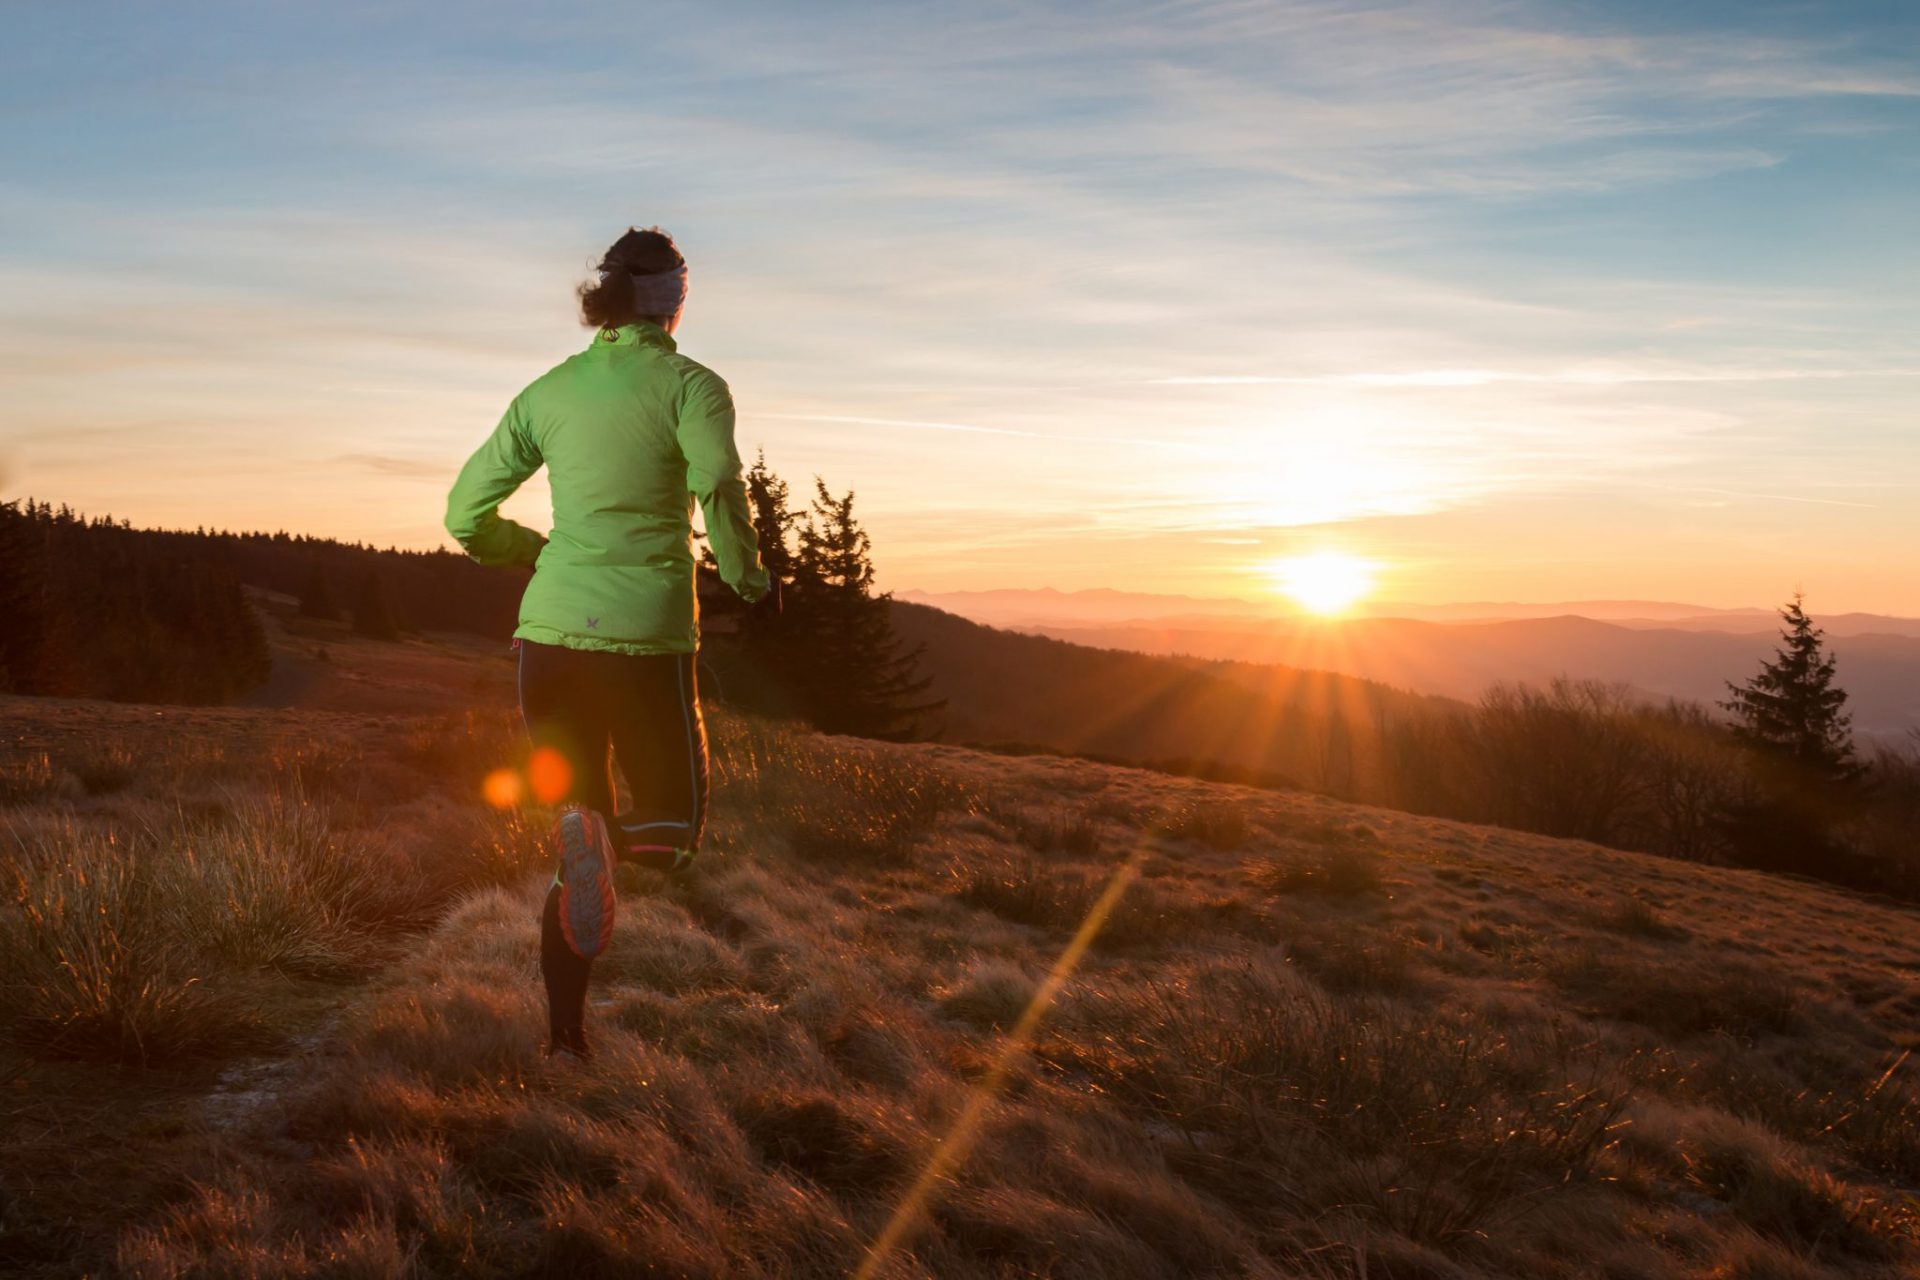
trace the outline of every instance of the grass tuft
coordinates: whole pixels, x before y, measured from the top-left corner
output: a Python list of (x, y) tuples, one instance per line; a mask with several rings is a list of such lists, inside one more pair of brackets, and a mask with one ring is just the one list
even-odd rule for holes
[(1257, 887), (1271, 894), (1318, 894), (1339, 897), (1353, 897), (1382, 893), (1385, 887), (1381, 856), (1371, 849), (1340, 846), (1322, 846), (1303, 856), (1297, 855), (1259, 860), (1248, 864), (1247, 879)]

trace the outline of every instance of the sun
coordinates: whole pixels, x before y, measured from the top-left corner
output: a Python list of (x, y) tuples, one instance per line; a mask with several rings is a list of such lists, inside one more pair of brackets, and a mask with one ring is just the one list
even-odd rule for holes
[(1280, 589), (1307, 610), (1321, 616), (1335, 616), (1343, 613), (1373, 590), (1375, 565), (1370, 561), (1339, 551), (1321, 551), (1275, 561), (1268, 570)]

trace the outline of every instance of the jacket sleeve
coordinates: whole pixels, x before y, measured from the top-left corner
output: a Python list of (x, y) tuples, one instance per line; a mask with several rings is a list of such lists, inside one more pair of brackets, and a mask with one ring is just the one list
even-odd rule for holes
[(743, 467), (734, 439), (735, 412), (729, 389), (720, 377), (702, 368), (688, 378), (683, 386), (677, 439), (688, 466), (688, 487), (702, 508), (707, 534), (723, 581), (746, 601), (757, 601), (769, 591), (767, 572), (761, 561), (743, 477)]
[(532, 566), (547, 540), (537, 532), (499, 515), (498, 506), (541, 466), (542, 458), (529, 432), (520, 400), (516, 398), (490, 437), (466, 462), (449, 493), (444, 527), (471, 557), (483, 564), (505, 566)]

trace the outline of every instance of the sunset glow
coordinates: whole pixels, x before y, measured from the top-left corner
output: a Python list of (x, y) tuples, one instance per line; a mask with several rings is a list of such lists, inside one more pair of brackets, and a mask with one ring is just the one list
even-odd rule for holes
[(1271, 566), (1271, 573), (1280, 590), (1310, 612), (1324, 616), (1334, 616), (1344, 613), (1373, 590), (1375, 566), (1370, 562), (1343, 552), (1325, 551), (1284, 559)]
[[(610, 21), (590, 41), (543, 9), (499, 6), (456, 48), (431, 11), (396, 8), (369, 63), (360, 26), (325, 7), (234, 6), (232, 49), (159, 7), (127, 7), (103, 46), (92, 6), (18, 6), (4, 89), (13, 121), (52, 111), (47, 128), (9, 128), (0, 256), (0, 500), (33, 496), (146, 525), (285, 530), (416, 549), (449, 548), (439, 517), (454, 471), (522, 387), (586, 345), (573, 291), (591, 259), (630, 222), (666, 225), (694, 264), (681, 350), (729, 379), (741, 448), (793, 482), (857, 490), (883, 590), (1097, 589), (1228, 598), (1257, 564), (1322, 538), (1420, 568), (1393, 592), (1424, 603), (1625, 599), (1762, 607), (1803, 584), (1830, 610), (1920, 614), (1920, 435), (1908, 429), (1916, 379), (1920, 95), (1906, 6), (1837, 18), (1819, 6), (1564, 6), (1433, 4), (1121, 6), (1101, 22), (1059, 2), (875, 19), (866, 6), (692, 8), (656, 30)], [(548, 528), (547, 481), (536, 474), (505, 514)], [(735, 24), (780, 53), (776, 67), (741, 58)]]

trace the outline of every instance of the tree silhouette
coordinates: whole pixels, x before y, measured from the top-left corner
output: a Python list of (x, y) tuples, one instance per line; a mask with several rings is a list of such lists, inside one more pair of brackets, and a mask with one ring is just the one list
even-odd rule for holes
[(35, 692), (41, 682), (44, 636), (43, 597), (44, 589), (44, 558), (38, 545), (45, 537), (30, 512), (22, 512), (19, 502), (0, 503), (0, 616), (8, 620), (0, 629), (0, 692)]
[(336, 622), (340, 616), (340, 606), (332, 591), (330, 578), (321, 562), (316, 558), (311, 565), (299, 596), (299, 613), (304, 617)]
[(799, 528), (798, 549), (794, 560), (790, 631), (805, 640), (798, 653), (803, 703), (812, 722), (822, 730), (895, 740), (924, 736), (926, 718), (946, 703), (924, 697), (932, 681), (917, 670), (922, 649), (904, 650), (892, 626), (890, 594), (874, 594), (870, 539), (853, 515), (854, 493), (836, 498), (817, 477), (816, 495)]
[(353, 606), (353, 628), (356, 633), (374, 639), (387, 641), (398, 640), (399, 627), (393, 604), (384, 579), (377, 571), (369, 571), (363, 578)]
[(793, 577), (793, 555), (789, 542), (790, 531), (800, 516), (789, 508), (790, 495), (788, 485), (767, 467), (764, 450), (760, 450), (753, 465), (745, 476), (761, 558), (768, 571), (785, 582)]
[(1719, 704), (1734, 715), (1733, 734), (1748, 750), (1750, 764), (1748, 789), (1728, 805), (1720, 825), (1740, 860), (1748, 865), (1859, 882), (1872, 881), (1873, 870), (1859, 866), (1837, 834), (1845, 817), (1862, 798), (1858, 784), (1865, 771), (1855, 757), (1843, 690), (1834, 684), (1835, 660), (1822, 646), (1823, 633), (1805, 613), (1799, 593), (1782, 609), (1782, 646), (1745, 685), (1727, 685), (1733, 697)]
[(261, 621), (236, 575), (207, 540), (131, 529), (108, 519), (87, 520), (66, 507), (30, 502), (0, 504), (0, 669), (0, 687), (22, 694), (193, 703), (222, 701), (257, 685), (270, 671), (271, 659)]
[(1803, 597), (1797, 592), (1791, 602), (1781, 608), (1783, 646), (1745, 685), (1727, 684), (1733, 697), (1719, 704), (1735, 716), (1734, 732), (1742, 742), (1787, 761), (1829, 782), (1848, 782), (1864, 772), (1854, 753), (1849, 717), (1843, 709), (1848, 694), (1834, 683), (1836, 659), (1824, 650), (1823, 633), (1803, 610)]

